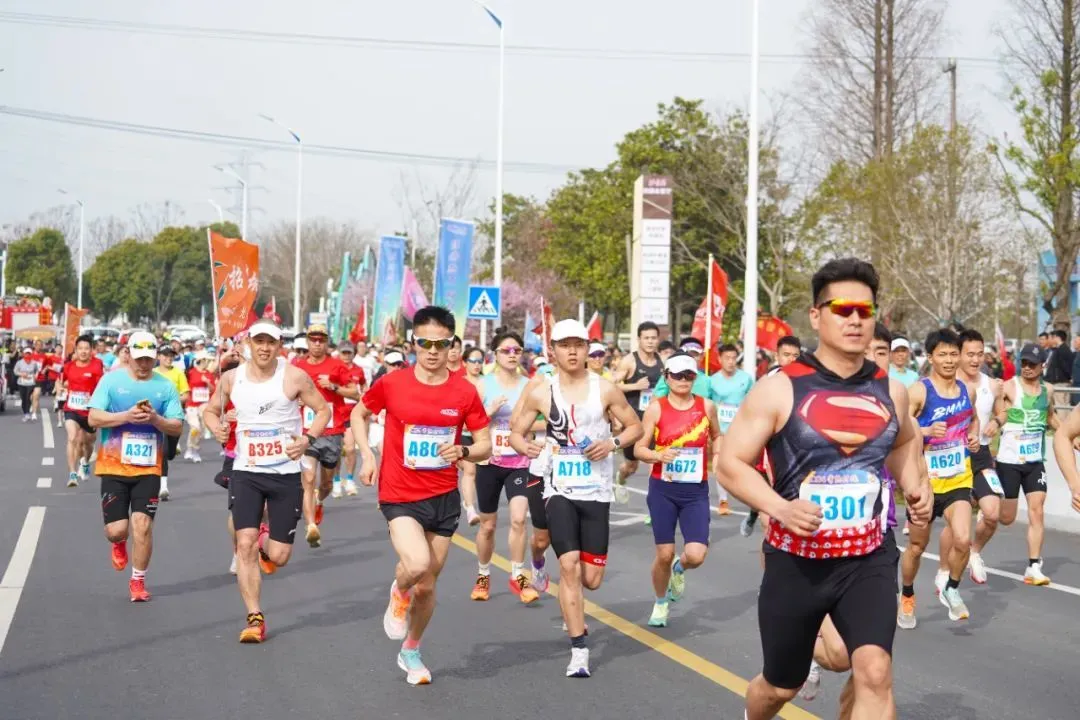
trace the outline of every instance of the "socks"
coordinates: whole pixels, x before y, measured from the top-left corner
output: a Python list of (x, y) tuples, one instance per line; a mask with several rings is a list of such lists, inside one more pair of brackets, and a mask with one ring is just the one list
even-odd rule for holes
[(1040, 562), (1040, 558), (1029, 558), (1029, 567), (1035, 565)]
[(946, 584), (946, 589), (957, 589), (959, 585), (960, 581), (959, 579), (954, 579), (950, 577)]
[(490, 576), (490, 563), (486, 564), (478, 563), (478, 574), (482, 576)]
[(586, 636), (587, 635), (584, 634), (571, 638), (571, 643), (572, 647), (578, 649), (582, 649), (586, 648)]
[(672, 571), (677, 574), (681, 574), (685, 572), (685, 570), (681, 562), (681, 558), (676, 558), (672, 567)]
[(350, 483), (354, 481), (354, 476), (352, 473), (348, 473), (345, 478), (345, 481)]
[(902, 595), (905, 597), (914, 597), (914, 590), (913, 585), (902, 585)]
[(132, 571), (131, 580), (145, 580), (146, 570), (139, 570), (132, 566)]
[(658, 605), (667, 605), (669, 601), (668, 597), (665, 593), (665, 595), (656, 597), (655, 602)]
[(545, 559), (543, 555), (538, 559), (534, 557), (532, 561), (532, 567), (536, 570), (543, 570), (545, 566)]
[(420, 640), (412, 640), (407, 638), (402, 645), (402, 650), (418, 650), (420, 645)]
[(511, 572), (511, 578), (516, 578), (524, 574), (524, 563), (513, 562)]
[(393, 591), (398, 598), (407, 601), (411, 600), (411, 592), (407, 591), (403, 592), (395, 585)]

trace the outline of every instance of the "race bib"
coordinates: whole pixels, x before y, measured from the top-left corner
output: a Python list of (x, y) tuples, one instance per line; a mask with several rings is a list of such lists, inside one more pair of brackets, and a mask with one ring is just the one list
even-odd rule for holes
[(67, 390), (59, 390), (56, 397), (57, 402), (62, 402), (66, 401), (68, 394)]
[(983, 477), (994, 494), (1005, 495), (998, 475), (995, 469), (986, 469), (982, 471)]
[(409, 425), (405, 425), (403, 441), (403, 460), (406, 467), (418, 470), (435, 470), (448, 468), (452, 464), (439, 456), (438, 449), (440, 445), (454, 443), (456, 427)]
[(290, 461), (284, 449), (288, 443), (288, 438), (282, 428), (247, 428), (237, 432), (237, 444), (240, 458), (245, 462), (241, 463), (250, 467), (262, 467), (278, 465)]
[(936, 445), (928, 445), (924, 452), (928, 468), (929, 477), (933, 479), (949, 478), (961, 474), (965, 468), (966, 453), (963, 441), (957, 440)]
[(601, 485), (599, 474), (591, 461), (585, 457), (583, 449), (575, 446), (564, 447), (556, 445), (552, 447), (552, 469), (553, 481), (556, 487), (564, 491), (586, 493), (600, 489)]
[[(303, 428), (305, 431), (311, 428), (316, 418), (316, 412), (312, 409), (305, 406), (303, 409), (303, 418), (302, 416)], [(333, 428), (333, 413), (331, 410), (331, 416), (329, 421), (324, 429), (329, 429)]]
[(726, 425), (731, 423), (734, 419), (739, 406), (727, 404), (718, 404), (717, 407), (718, 419), (721, 424)]
[(130, 431), (122, 433), (121, 444), (121, 464), (143, 467), (153, 467), (157, 465), (157, 434), (150, 432), (141, 432)]
[(642, 412), (646, 410), (653, 396), (653, 389), (641, 391), (639, 398), (638, 410)]
[(499, 457), (511, 455), (515, 455), (516, 453), (510, 444), (510, 432), (509, 422), (497, 424), (493, 426), (493, 448), (492, 455)]
[(1043, 434), (1040, 432), (1031, 432), (1029, 433), (1020, 433), (1017, 440), (1018, 448), (1017, 454), (1019, 459), (1020, 464), (1043, 462)]
[(704, 448), (697, 447), (693, 448), (676, 448), (680, 456), (669, 463), (664, 463), (661, 474), (662, 479), (668, 482), (683, 483), (701, 483), (704, 479)]
[(68, 394), (67, 401), (67, 408), (72, 411), (82, 411), (87, 410), (91, 397), (91, 393), (81, 392), (75, 392), (73, 391)]
[(200, 404), (208, 403), (210, 399), (210, 388), (205, 386), (200, 387), (193, 387), (191, 390), (193, 403)]
[(828, 530), (854, 528), (865, 525), (874, 519), (874, 507), (882, 487), (881, 479), (864, 470), (848, 470), (832, 471), (826, 470), (811, 473), (800, 485), (799, 498), (817, 504), (822, 508), (823, 518), (819, 530)]

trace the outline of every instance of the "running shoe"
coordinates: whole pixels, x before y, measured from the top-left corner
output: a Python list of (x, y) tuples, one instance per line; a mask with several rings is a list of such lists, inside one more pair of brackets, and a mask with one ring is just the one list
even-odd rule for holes
[(407, 682), (411, 685), (423, 685), (430, 684), (432, 680), (431, 674), (422, 661), (419, 649), (406, 649), (402, 648), (397, 657), (397, 663), (399, 668), (407, 673)]
[(667, 592), (670, 600), (674, 602), (680, 601), (685, 593), (686, 585), (686, 581), (685, 572), (677, 572), (673, 569), (678, 559), (677, 557), (672, 564), (672, 572), (669, 580)]
[(811, 701), (815, 699), (820, 689), (821, 678), (820, 673), (820, 667), (815, 661), (811, 661), (809, 672), (806, 680), (799, 693), (802, 698), (807, 701)]
[(935, 589), (936, 595), (940, 596), (944, 590), (949, 578), (949, 572), (939, 567), (935, 575)]
[(126, 541), (122, 542), (112, 543), (111, 557), (112, 561), (112, 565), (117, 572), (122, 571), (126, 568), (128, 561), (128, 557)]
[(130, 600), (132, 603), (139, 602), (148, 602), (151, 598), (151, 594), (145, 589), (145, 579), (132, 579), (129, 582), (129, 588)]
[(335, 499), (339, 499), (343, 497), (343, 491), (341, 482), (339, 481), (333, 483), (331, 497)]
[(160, 490), (159, 495), (159, 499), (162, 501), (169, 501), (170, 493), (167, 487), (163, 485)]
[(732, 511), (731, 511), (728, 500), (721, 500), (718, 504), (717, 511), (720, 516), (725, 516), (730, 515)]
[(324, 514), (324, 510), (322, 502), (318, 501), (316, 503), (314, 515), (314, 524), (317, 526), (322, 524)]
[(358, 495), (358, 488), (355, 482), (350, 479), (344, 480), (344, 492), (346, 496), (354, 496)]
[(321, 534), (316, 524), (307, 525), (306, 534), (306, 539), (311, 548), (317, 548), (321, 546)]
[(566, 669), (566, 677), (586, 678), (590, 677), (589, 664), (589, 652), (588, 648), (572, 648), (571, 660)]
[(539, 593), (531, 586), (528, 578), (523, 573), (515, 578), (508, 579), (508, 583), (511, 590), (519, 599), (524, 604), (529, 604), (539, 600)]
[(391, 587), (389, 603), (383, 619), (385, 634), (392, 640), (404, 640), (408, 632), (408, 614), (411, 602), (411, 595), (401, 595), (397, 590), (396, 579)]
[(67, 488), (73, 488), (78, 487), (79, 483), (79, 474), (76, 472), (70, 472), (69, 475), (69, 479), (67, 483)]
[(654, 604), (651, 615), (648, 621), (648, 625), (652, 627), (667, 627), (669, 616), (669, 603), (656, 601)]
[(235, 575), (237, 574), (237, 557), (235, 553), (234, 553), (229, 569), (230, 574)]
[(739, 530), (742, 537), (747, 538), (751, 537), (754, 531), (758, 516), (757, 511), (750, 511), (746, 517), (741, 521)]
[(30, 421), (30, 417), (28, 414), (24, 414), (22, 418), (22, 423), (26, 423)]
[(648, 526), (652, 526), (652, 522), (651, 515), (646, 515), (646, 516), (644, 520), (644, 525)]
[(625, 479), (616, 483), (613, 488), (614, 494), (614, 499), (617, 504), (624, 505), (629, 504), (629, 491), (626, 486), (626, 482)]
[(184, 453), (183, 456), (183, 460), (187, 461), (191, 461), (192, 459), (192, 452), (190, 448), (186, 448)]
[(1028, 566), (1024, 575), (1024, 583), (1029, 585), (1040, 586), (1050, 585), (1050, 578), (1044, 575), (1042, 571), (1042, 562), (1041, 560), (1036, 563)]
[(32, 412), (30, 417), (31, 421), (35, 421), (39, 418), (38, 417), (36, 412)]
[(83, 461), (80, 465), (80, 474), (82, 479), (85, 480), (89, 478), (91, 470), (89, 461)]
[(247, 625), (241, 632), (239, 636), (240, 643), (247, 644), (256, 644), (264, 642), (266, 638), (267, 630), (264, 615), (260, 612), (247, 614)]
[(490, 596), (490, 575), (478, 575), (473, 589), (470, 596), (473, 601), (487, 601)]
[(191, 460), (196, 464), (201, 464), (202, 460), (201, 456), (197, 450), (192, 450)]
[(467, 518), (467, 522), (469, 526), (477, 526), (480, 522), (480, 517), (473, 506), (469, 505), (464, 505)]
[(971, 550), (969, 558), (969, 574), (972, 581), (977, 584), (985, 584), (987, 581), (987, 571), (983, 560), (977, 551)]
[(278, 567), (260, 547), (258, 552), (259, 564), (261, 570), (264, 574), (269, 575), (273, 574), (277, 571)]
[(549, 587), (550, 577), (546, 571), (546, 568), (538, 568), (535, 566), (532, 567), (532, 585), (538, 593), (545, 593)]
[(916, 600), (914, 595), (909, 597), (901, 594), (897, 617), (897, 626), (903, 629), (914, 629), (917, 623), (916, 614)]
[(962, 601), (957, 588), (946, 588), (939, 597), (942, 604), (949, 610), (949, 619), (953, 621), (965, 620), (969, 618), (969, 612), (966, 604)]

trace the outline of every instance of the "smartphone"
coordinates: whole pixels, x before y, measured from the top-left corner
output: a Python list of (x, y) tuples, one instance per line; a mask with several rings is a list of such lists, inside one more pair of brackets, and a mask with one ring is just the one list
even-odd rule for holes
[(148, 411), (152, 411), (152, 406), (150, 401), (146, 399), (139, 401), (136, 406), (137, 408), (142, 409)]

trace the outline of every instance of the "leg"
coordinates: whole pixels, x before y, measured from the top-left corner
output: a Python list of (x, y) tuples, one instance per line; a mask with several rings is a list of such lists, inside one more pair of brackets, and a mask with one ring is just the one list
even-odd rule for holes
[(518, 495), (509, 500), (510, 518), (510, 524), (508, 540), (509, 551), (511, 562), (516, 566), (524, 566), (527, 536), (526, 529), (526, 516), (528, 512), (528, 499), (523, 495)]
[(31, 397), (31, 413), (36, 415), (39, 409), (40, 399), (42, 391), (40, 385), (38, 385), (33, 387)]
[(392, 519), (389, 524), (391, 543), (399, 559), (395, 571), (395, 578), (399, 593), (407, 594), (412, 587), (417, 584), (430, 569), (432, 565), (431, 547), (419, 522), (411, 517), (403, 516)]
[(248, 613), (257, 613), (261, 611), (261, 573), (258, 562), (258, 526), (235, 530), (236, 569), (237, 580), (242, 600)]
[(302, 512), (305, 523), (309, 528), (314, 525), (315, 511), (315, 492), (316, 476), (319, 466), (317, 458), (306, 455), (301, 460), (301, 471), (303, 493)]
[(1016, 518), (1018, 510), (1018, 501), (1015, 497), (1010, 499), (1006, 496), (1000, 503), (999, 520), (999, 524), (1007, 527), (1013, 524)]
[(650, 478), (646, 504), (652, 522), (651, 526), (656, 551), (651, 574), (655, 599), (661, 603), (668, 600), (668, 591), (672, 573), (672, 566), (675, 556), (675, 533), (679, 518), (679, 507), (675, 497), (678, 491), (668, 483)]
[[(319, 498), (320, 502), (326, 499), (332, 491), (333, 485), (333, 480), (337, 472), (338, 466), (340, 462), (340, 455), (335, 460), (333, 467), (321, 466), (321, 480), (319, 488)], [(340, 447), (338, 450), (340, 454)]]
[(580, 551), (571, 551), (559, 556), (560, 573), (559, 586), (559, 602), (562, 615), (567, 628), (568, 635), (572, 638), (583, 636), (585, 632), (585, 625), (583, 599), (581, 556)]
[(814, 658), (819, 665), (829, 671), (838, 673), (847, 671), (851, 669), (850, 655), (844, 642), (831, 618), (827, 616), (822, 625), (815, 645)]
[(902, 585), (906, 588), (913, 587), (920, 564), (922, 555), (926, 548), (932, 526), (932, 523), (922, 529), (913, 525), (910, 528), (908, 545), (901, 557), (901, 569)]
[(504, 471), (500, 468), (489, 464), (480, 466), (470, 463), (464, 463), (473, 469), (473, 495), (476, 509), (481, 517), (476, 537), (478, 562), (483, 575), (489, 564), (493, 553), (495, 541), (494, 536), (497, 524), (497, 514), (504, 483)]
[(471, 509), (475, 510), (477, 505), (477, 493), (476, 484), (477, 466), (473, 463), (467, 462), (463, 462), (458, 464), (461, 470), (460, 490), (466, 509)]
[(1041, 559), (1044, 536), (1044, 511), (1046, 496), (1046, 491), (1025, 493), (1028, 506), (1028, 516), (1029, 520), (1027, 534), (1028, 559)]
[(133, 571), (141, 571), (145, 572), (148, 568), (152, 553), (152, 517), (144, 512), (132, 511), (131, 521), (133, 545), (132, 564)]
[(253, 473), (235, 472), (230, 474), (229, 487), (231, 502), (230, 529), (233, 538), (236, 557), (236, 572), (238, 585), (242, 599), (249, 614), (260, 612), (261, 574), (258, 561), (258, 539), (267, 489), (263, 485), (264, 477)]
[(602, 583), (606, 568), (608, 557), (609, 533), (609, 503), (586, 501), (577, 503), (580, 515), (580, 539), (581, 551), (580, 564), (582, 569), (581, 584), (589, 590), (597, 590)]
[(105, 536), (110, 543), (126, 543), (129, 532), (129, 521), (127, 518), (105, 523)]
[(425, 543), (428, 547), (428, 555), (430, 559), (427, 570), (413, 587), (408, 637), (405, 644), (409, 647), (417, 647), (434, 612), (436, 601), (436, 583), (447, 558), (451, 541), (448, 537), (425, 532)]
[(954, 585), (958, 584), (964, 570), (967, 566), (970, 552), (971, 522), (971, 504), (967, 499), (950, 504), (945, 510), (946, 523), (952, 531), (953, 541), (948, 558), (948, 567), (950, 578)]
[(896, 718), (896, 712), (892, 681), (892, 658), (885, 649), (872, 645), (865, 645), (856, 649), (851, 658), (852, 672), (851, 680), (854, 698), (850, 717), (856, 720), (886, 718)]
[(345, 475), (345, 479), (351, 480), (354, 477), (357, 455), (355, 442), (350, 437), (345, 438), (343, 449), (343, 457), (341, 465), (341, 472)]
[(949, 559), (953, 545), (953, 533), (951, 525), (946, 523), (941, 531), (939, 541), (939, 571), (949, 571)]
[(489, 566), (494, 548), (494, 540), (497, 523), (497, 513), (480, 513), (480, 522), (477, 532), (476, 538), (478, 563), (482, 566)]
[(671, 568), (675, 554), (675, 543), (656, 545), (656, 553), (652, 567), (651, 575), (654, 594), (657, 599), (666, 598), (667, 590), (672, 572)]
[(266, 558), (277, 567), (282, 567), (287, 564), (291, 556), (296, 527), (301, 515), (298, 509), (302, 501), (302, 484), (298, 475), (283, 475), (264, 477), (265, 509), (264, 513), (269, 529), (268, 535), (261, 549)]
[(1001, 497), (992, 493), (983, 497), (979, 500), (980, 516), (976, 525), (975, 538), (971, 548), (973, 552), (981, 552), (996, 532), (1001, 512)]
[(78, 470), (79, 459), (84, 447), (85, 442), (82, 431), (78, 423), (74, 420), (65, 420), (65, 427), (67, 439), (66, 450), (69, 473), (76, 473)]

